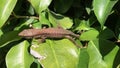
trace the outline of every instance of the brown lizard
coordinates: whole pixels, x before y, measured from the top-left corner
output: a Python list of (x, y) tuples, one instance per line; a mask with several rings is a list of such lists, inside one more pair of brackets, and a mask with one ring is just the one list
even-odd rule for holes
[[(44, 29), (26, 29), (19, 33), (19, 36), (21, 36), (21, 37), (25, 37), (25, 38), (40, 38), (42, 39), (45, 40), (45, 38), (64, 38), (64, 37), (70, 39), (75, 44), (76, 44), (75, 41), (72, 39), (72, 37), (76, 37), (76, 38), (79, 38), (79, 35), (75, 34), (74, 33), (68, 30), (66, 30), (61, 28), (44, 28)], [(71, 36), (73, 36), (71, 37)], [(77, 46), (78, 47), (78, 45)]]

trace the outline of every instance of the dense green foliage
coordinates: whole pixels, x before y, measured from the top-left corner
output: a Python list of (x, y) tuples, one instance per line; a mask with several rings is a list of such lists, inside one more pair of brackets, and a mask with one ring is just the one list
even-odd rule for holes
[[(118, 0), (1, 0), (0, 9), (0, 68), (120, 68), (120, 51), (119, 47), (120, 39), (120, 1)], [(37, 29), (41, 29), (44, 27), (53, 28), (57, 28), (58, 26), (71, 31), (75, 33), (80, 35), (79, 39), (74, 39), (76, 43), (83, 47), (79, 48), (75, 46), (75, 44), (68, 39), (64, 38), (60, 39), (46, 39), (45, 42), (41, 43), (36, 39), (26, 39), (18, 36), (18, 33), (25, 29), (33, 28)]]

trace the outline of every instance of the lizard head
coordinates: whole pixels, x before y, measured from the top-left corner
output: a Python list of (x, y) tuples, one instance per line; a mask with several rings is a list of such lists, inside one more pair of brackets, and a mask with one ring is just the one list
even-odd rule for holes
[(40, 34), (40, 30), (38, 29), (26, 29), (22, 31), (18, 34), (20, 36), (28, 39), (33, 38), (37, 38), (41, 36)]
[(24, 37), (29, 37), (33, 36), (33, 30), (31, 29), (26, 29), (24, 30), (18, 34), (19, 36)]

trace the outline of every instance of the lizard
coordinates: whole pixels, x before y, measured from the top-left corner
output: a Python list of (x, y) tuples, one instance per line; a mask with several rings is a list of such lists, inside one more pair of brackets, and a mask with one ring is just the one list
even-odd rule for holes
[(22, 31), (18, 34), (19, 36), (24, 37), (28, 39), (35, 38), (42, 38), (40, 39), (45, 40), (47, 38), (67, 38), (73, 42), (78, 48), (79, 46), (79, 44), (78, 46), (72, 38), (73, 37), (79, 38), (79, 35), (76, 34), (68, 30), (61, 28), (44, 28), (42, 29), (26, 29)]

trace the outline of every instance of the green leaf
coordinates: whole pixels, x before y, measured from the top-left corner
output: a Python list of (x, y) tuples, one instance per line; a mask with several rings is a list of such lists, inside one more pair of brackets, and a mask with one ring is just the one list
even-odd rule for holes
[(2, 30), (0, 30), (0, 38), (3, 33)]
[(46, 9), (47, 9), (50, 4), (52, 1), (53, 0), (40, 0), (39, 7), (39, 12), (41, 12)]
[[(116, 57), (117, 51), (118, 53), (119, 47), (117, 46), (115, 47), (104, 57), (106, 64), (107, 62), (108, 68), (112, 68), (113, 67), (113, 63)], [(110, 59), (111, 59), (111, 60), (110, 61)]]
[(100, 33), (96, 30), (94, 29), (90, 29), (92, 30), (89, 30), (81, 34), (80, 37), (81, 40), (91, 40), (96, 39), (99, 34)]
[(19, 40), (20, 38), (18, 35), (18, 31), (12, 31), (10, 32), (9, 32), (5, 34), (1, 35), (0, 40), (0, 48), (3, 47), (9, 43), (15, 41)]
[(38, 14), (47, 9), (50, 4), (52, 1), (53, 0), (29, 0), (30, 2), (33, 6)]
[(29, 43), (26, 41), (24, 41), (15, 46), (13, 46), (7, 54), (6, 59), (7, 68), (30, 68), (31, 63), (32, 65), (33, 59), (33, 58), (28, 52)]
[(51, 11), (50, 13), (49, 11), (49, 20), (52, 24), (54, 27), (58, 27), (59, 26), (65, 29), (68, 29), (72, 27), (73, 23), (73, 21), (68, 17), (63, 16), (59, 14), (57, 14)]
[(91, 40), (88, 44), (88, 48), (87, 49), (89, 56), (89, 63), (88, 68), (107, 68), (107, 64), (103, 61), (102, 56), (96, 46), (94, 42), (92, 41)]
[(93, 6), (94, 12), (96, 16), (102, 27), (103, 27), (104, 24), (107, 18), (110, 14), (111, 11), (113, 7), (117, 2), (119, 0), (93, 0)]
[(25, 28), (29, 26), (30, 24), (34, 22), (35, 19), (30, 18), (30, 19), (25, 20), (21, 20), (21, 23), (17, 26), (13, 29), (15, 30), (20, 30), (21, 28)]
[(40, 16), (39, 19), (40, 23), (46, 25), (50, 26), (51, 25), (48, 19), (47, 20), (48, 15), (47, 17), (47, 12), (42, 12), (38, 15)]
[[(98, 65), (96, 64), (96, 67), (93, 67), (93, 68), (96, 68), (97, 66), (100, 66), (103, 65), (102, 63), (105, 63), (106, 64), (107, 68), (113, 68), (113, 64), (114, 64), (114, 62), (117, 62), (115, 60), (116, 59), (116, 56), (119, 49), (120, 48), (117, 46), (113, 42), (107, 40), (103, 40), (103, 39), (96, 39), (92, 41), (88, 44), (88, 49), (89, 49), (89, 47), (92, 47), (91, 49), (91, 51), (88, 51), (90, 55), (91, 54), (92, 56), (91, 56), (91, 58), (93, 57), (93, 59), (91, 59), (91, 62), (95, 61), (96, 63), (100, 63), (100, 64), (98, 64)], [(95, 52), (96, 51), (97, 52), (98, 51), (98, 53), (101, 57), (98, 58), (98, 55), (97, 54), (92, 55), (92, 52)], [(98, 59), (102, 61), (101, 63), (98, 61)], [(100, 67), (100, 68), (103, 68), (103, 67)], [(94, 45), (94, 47), (92, 47)], [(98, 58), (97, 60), (96, 58)], [(95, 59), (96, 59), (96, 62)], [(94, 60), (92, 61), (92, 60)], [(92, 49), (93, 48), (93, 49)], [(93, 56), (94, 56), (94, 57)], [(103, 62), (104, 61), (104, 62)]]
[[(110, 39), (114, 37), (115, 35), (113, 31), (108, 28), (105, 28), (104, 30), (100, 32), (99, 37), (99, 38), (104, 39)], [(109, 34), (108, 35), (108, 33), (109, 33)]]
[(82, 68), (80, 67), (84, 68), (88, 68), (89, 58), (89, 56), (86, 48), (81, 48), (80, 50), (79, 61), (78, 68)]
[[(74, 0), (55, 0), (54, 3), (54, 8), (56, 12), (63, 13), (67, 12), (68, 10), (71, 6)], [(67, 3), (67, 4), (66, 5), (66, 3)]]
[(88, 26), (88, 21), (82, 20), (82, 21), (78, 19), (75, 19), (76, 25), (77, 26), (76, 30), (87, 30), (91, 29), (89, 25)]
[(31, 47), (31, 54), (36, 57), (38, 58), (40, 59), (38, 59), (41, 65), (45, 68), (76, 68), (78, 63), (79, 58), (78, 51), (75, 45), (67, 39), (62, 39), (64, 40), (46, 40), (46, 42), (44, 43), (38, 44), (34, 42), (32, 43), (33, 45)]
[(31, 4), (28, 8), (28, 12), (32, 15), (36, 14), (35, 13), (34, 9), (32, 5)]
[(16, 4), (17, 0), (2, 0), (0, 6), (0, 29), (2, 27), (7, 20), (10, 15)]
[(113, 68), (113, 66), (114, 62), (117, 62), (113, 60), (117, 59), (116, 58), (117, 53), (119, 49), (119, 47), (117, 45), (112, 42), (107, 40), (100, 39), (96, 41), (93, 42), (98, 43), (95, 45), (99, 45), (99, 47), (100, 51), (104, 58), (104, 60), (106, 63), (108, 68)]
[(32, 5), (37, 13), (39, 13), (39, 6), (40, 0), (29, 0), (29, 1)]

